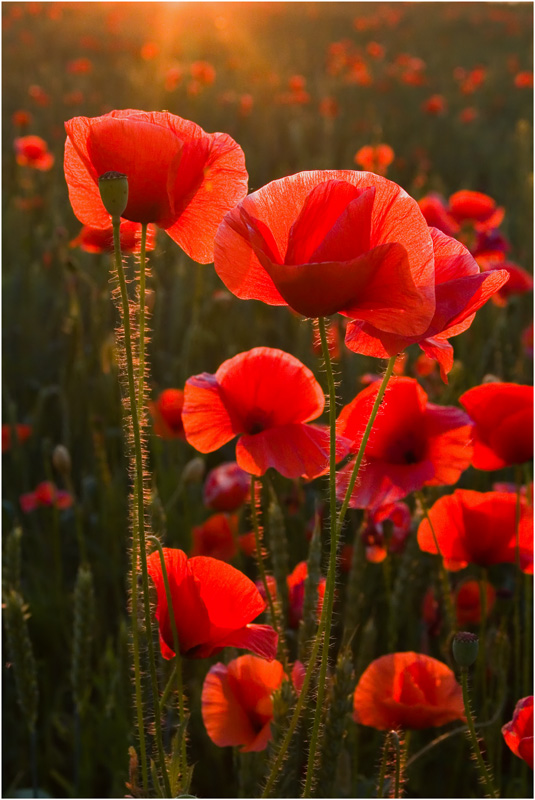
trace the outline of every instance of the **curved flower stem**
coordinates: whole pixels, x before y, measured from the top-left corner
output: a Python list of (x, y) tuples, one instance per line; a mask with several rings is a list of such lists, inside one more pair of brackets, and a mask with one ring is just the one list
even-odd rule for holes
[(162, 739), (160, 711), (153, 643), (151, 633), (151, 619), (145, 534), (143, 483), (143, 462), (141, 436), (134, 373), (132, 341), (130, 322), (130, 308), (120, 246), (120, 217), (112, 217), (113, 226), (115, 257), (115, 264), (119, 280), (123, 312), (124, 337), (131, 419), (134, 444), (135, 474), (133, 503), (136, 514), (133, 521), (134, 537), (132, 553), (132, 607), (134, 643), (134, 655), (136, 675), (136, 700), (140, 738), (140, 750), (142, 754), (142, 770), (144, 786), (148, 784), (143, 722), (139, 726), (139, 721), (142, 717), (141, 678), (139, 672), (139, 639), (137, 633), (137, 553), (138, 547), (141, 563), (145, 622), (149, 664), (155, 720), (155, 730), (160, 766), (167, 796), (170, 796), (170, 788), (166, 765)]
[[(163, 579), (173, 639), (173, 644), (175, 652), (175, 657), (171, 679), (164, 692), (164, 695), (168, 694), (173, 677), (176, 681), (176, 687), (178, 695), (179, 707), (179, 715), (181, 734), (181, 754), (182, 764), (181, 775), (185, 774), (187, 767), (186, 738), (185, 735), (185, 716), (184, 693), (182, 673), (182, 662), (174, 609), (169, 584), (168, 577), (163, 549), (160, 540), (155, 536), (148, 536), (147, 540), (152, 542), (157, 548), (159, 553)], [(163, 710), (163, 695), (160, 704), (160, 711)]]
[(463, 700), (470, 740), (474, 754), (476, 758), (479, 774), (481, 779), (485, 784), (490, 797), (496, 798), (499, 797), (494, 787), (491, 775), (481, 753), (472, 715), (468, 691), (468, 667), (461, 667), (461, 679)]

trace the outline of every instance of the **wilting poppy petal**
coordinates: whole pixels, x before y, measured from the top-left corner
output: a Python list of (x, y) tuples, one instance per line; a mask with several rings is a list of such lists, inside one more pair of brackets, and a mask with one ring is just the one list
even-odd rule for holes
[(384, 330), (410, 335), (421, 333), (430, 321), (434, 303), (432, 280), (433, 267), (430, 235), (416, 203), (397, 185), (377, 175), (350, 171), (316, 171), (301, 173), (274, 181), (246, 198), (225, 217), (218, 231), (215, 246), (215, 268), (226, 286), (239, 297), (258, 299), (273, 305), (287, 304), (306, 316), (323, 316), (340, 312), (357, 319), (372, 319)]
[(533, 769), (534, 757), (533, 734), (533, 696), (528, 696), (518, 701), (515, 707), (512, 720), (501, 728), (506, 743), (513, 753), (521, 758)]
[[(439, 498), (428, 512), (433, 530), (426, 518), (422, 521), (418, 530), (418, 544), (424, 552), (436, 553), (435, 536), (446, 568), (455, 571), (471, 564), (486, 566), (499, 563), (516, 563), (516, 497), (513, 493), (497, 492), (482, 493), (459, 489), (450, 495)], [(520, 565), (523, 571), (531, 573), (533, 569), (533, 517), (525, 501), (522, 501), (519, 531), (519, 549)]]
[(98, 177), (111, 170), (127, 174), (129, 186), (128, 202), (123, 217), (134, 222), (143, 223), (151, 222), (164, 229), (195, 260), (206, 263), (212, 260), (214, 235), (221, 219), (245, 194), (247, 183), (243, 152), (229, 135), (221, 133), (207, 134), (198, 125), (166, 112), (147, 112), (131, 110), (117, 111), (95, 118), (77, 117), (64, 124), (67, 132), (64, 167), (71, 203), (76, 216), (85, 224), (100, 228), (109, 226), (110, 218), (101, 201), (98, 186)]
[(382, 730), (397, 729), (420, 729), (443, 725), (456, 719), (465, 720), (461, 686), (457, 682), (451, 669), (441, 662), (428, 656), (412, 652), (389, 654), (377, 659), (370, 664), (361, 677), (354, 693), (354, 718), (356, 722)]
[[(70, 247), (79, 247), (86, 252), (95, 253), (113, 252), (114, 248), (113, 225), (106, 228), (94, 228), (84, 225), (77, 237), (70, 242)], [(141, 249), (141, 224), (123, 220), (120, 224), (120, 244), (122, 253), (139, 253)], [(147, 226), (146, 250), (153, 250), (155, 246), (155, 228), (152, 224)]]
[(533, 456), (533, 387), (521, 384), (493, 382), (474, 387), (463, 394), (459, 400), (475, 424), (474, 431), (474, 450), (472, 464), (476, 469), (491, 470), (532, 460)]

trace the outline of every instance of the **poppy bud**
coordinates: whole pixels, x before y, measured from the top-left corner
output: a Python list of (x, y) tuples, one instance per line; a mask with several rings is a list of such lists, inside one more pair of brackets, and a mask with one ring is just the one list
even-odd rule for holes
[(186, 464), (182, 473), (182, 479), (185, 484), (196, 483), (200, 482), (204, 476), (205, 466), (204, 460), (200, 457), (195, 457)]
[(58, 444), (54, 449), (52, 456), (52, 461), (53, 465), (58, 472), (63, 475), (68, 475), (71, 471), (71, 459), (69, 451), (64, 445)]
[(459, 632), (454, 636), (452, 648), (454, 657), (458, 665), (465, 668), (474, 664), (478, 656), (479, 642), (477, 635), (469, 632)]
[(106, 211), (115, 219), (119, 219), (127, 206), (128, 198), (128, 179), (125, 174), (114, 171), (108, 171), (99, 177), (99, 189), (101, 198)]

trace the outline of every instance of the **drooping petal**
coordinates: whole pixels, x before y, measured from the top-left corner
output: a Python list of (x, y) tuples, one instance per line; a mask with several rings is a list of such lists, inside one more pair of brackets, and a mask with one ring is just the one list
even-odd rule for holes
[(184, 391), (184, 403), (182, 414), (185, 435), (188, 442), (201, 452), (211, 452), (218, 449), (244, 430), (244, 423), (234, 411), (225, 404), (216, 376), (206, 373), (189, 378), (186, 383)]
[(245, 745), (253, 742), (256, 736), (255, 731), (246, 710), (242, 705), (230, 686), (227, 666), (220, 662), (210, 668), (203, 684), (201, 699), (202, 718), (208, 735), (213, 742), (220, 747)]

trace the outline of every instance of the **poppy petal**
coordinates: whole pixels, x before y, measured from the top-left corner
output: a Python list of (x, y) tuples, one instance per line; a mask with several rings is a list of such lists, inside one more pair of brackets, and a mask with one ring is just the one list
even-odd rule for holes
[(228, 668), (224, 664), (218, 663), (209, 670), (204, 682), (201, 697), (202, 718), (208, 735), (215, 744), (221, 747), (242, 745), (253, 742), (257, 736), (246, 711), (232, 690), (229, 683)]
[(225, 403), (216, 376), (205, 373), (187, 379), (184, 391), (184, 403), (182, 414), (185, 435), (188, 442), (200, 452), (204, 453), (211, 452), (218, 449), (232, 439), (245, 428), (243, 423), (235, 413), (231, 413)]

